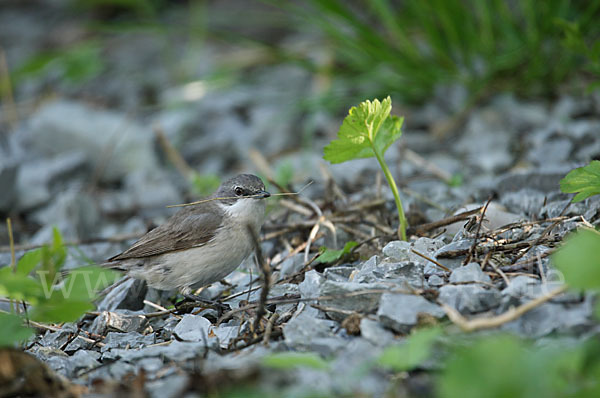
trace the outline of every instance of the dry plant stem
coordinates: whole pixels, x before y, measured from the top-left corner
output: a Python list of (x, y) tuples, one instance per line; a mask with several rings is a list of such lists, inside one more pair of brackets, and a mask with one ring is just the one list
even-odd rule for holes
[(470, 332), (478, 330), (494, 328), (515, 320), (527, 312), (550, 300), (560, 294), (566, 291), (568, 287), (565, 285), (518, 307), (510, 309), (504, 313), (494, 317), (473, 319), (469, 320), (464, 317), (456, 310), (452, 307), (444, 303), (439, 303), (447, 314), (450, 320), (465, 332)]
[[(43, 324), (31, 320), (27, 320), (28, 325), (41, 330), (48, 330), (53, 332), (57, 332), (62, 330), (61, 328)], [(78, 338), (86, 342), (90, 343), (95, 344), (100, 347), (106, 346), (105, 345), (105, 343), (99, 342), (95, 341), (97, 340), (90, 339), (80, 335), (77, 335), (76, 338)], [(0, 309), (0, 313), (6, 313), (5, 311), (1, 310)]]
[(472, 260), (474, 253), (475, 255), (477, 245), (479, 242), (480, 233), (482, 224), (485, 217), (485, 214), (490, 203), (492, 199), (491, 195), (482, 209), (478, 224), (476, 232), (473, 243), (471, 247), (467, 256), (463, 262), (463, 266), (467, 264)]
[(407, 239), (406, 231), (407, 227), (407, 223), (402, 204), (400, 199), (399, 192), (398, 188), (392, 175), (382, 155), (380, 155), (377, 151), (373, 150), (374, 153), (382, 169), (390, 187), (393, 193), (398, 212), (399, 222), (398, 235), (401, 240), (406, 241)]
[(434, 164), (410, 149), (405, 147), (403, 150), (403, 154), (407, 160), (417, 166), (418, 168), (423, 169), (447, 183), (450, 183), (452, 179), (452, 175), (443, 169)]
[(264, 345), (268, 345), (275, 323), (278, 319), (279, 318), (279, 314), (275, 313), (273, 313), (269, 319), (265, 329), (265, 332), (263, 338), (263, 343)]
[[(391, 289), (368, 289), (341, 294), (302, 298), (298, 296), (293, 298), (266, 299), (265, 305), (276, 304), (293, 304), (303, 302), (320, 301), (333, 300), (348, 297), (352, 297), (370, 294), (397, 293), (417, 295), (421, 293), (420, 291), (415, 289), (411, 290), (389, 288)], [(216, 324), (218, 325), (227, 320), (237, 313), (243, 312), (257, 308), (259, 304), (257, 303), (253, 303), (242, 307), (234, 309), (223, 315), (219, 319)]]
[(563, 216), (571, 204), (570, 200), (563, 209), (559, 215), (557, 220), (547, 227), (544, 230), (539, 237), (535, 242), (531, 243), (529, 247), (518, 255), (513, 259), (513, 264), (523, 257), (524, 255), (528, 253), (531, 248), (538, 245), (546, 236), (551, 230), (559, 224), (561, 220), (560, 217)]
[(158, 125), (154, 125), (153, 129), (160, 145), (169, 160), (175, 167), (182, 176), (189, 179), (193, 175), (194, 171), (187, 163), (185, 160), (173, 145), (169, 141), (166, 136), (162, 127)]
[(266, 313), (266, 308), (265, 308), (270, 286), (270, 282), (271, 274), (269, 266), (265, 262), (259, 241), (259, 238), (254, 230), (250, 225), (246, 226), (248, 232), (252, 239), (259, 267), (262, 273), (262, 286), (258, 308), (256, 312), (256, 317), (253, 326), (254, 333), (257, 333), (259, 329), (261, 320)]
[(431, 262), (443, 270), (447, 272), (451, 272), (451, 270), (443, 265), (437, 261), (413, 249), (411, 249), (411, 252)]
[(469, 217), (481, 211), (482, 207), (468, 211), (437, 221), (425, 224), (420, 225), (415, 227), (415, 234), (422, 235), (429, 231), (461, 221), (465, 220)]
[(18, 115), (17, 108), (15, 104), (12, 87), (10, 76), (10, 72), (4, 50), (0, 47), (0, 97), (2, 100), (6, 114), (5, 120), (11, 128), (16, 126), (19, 120)]

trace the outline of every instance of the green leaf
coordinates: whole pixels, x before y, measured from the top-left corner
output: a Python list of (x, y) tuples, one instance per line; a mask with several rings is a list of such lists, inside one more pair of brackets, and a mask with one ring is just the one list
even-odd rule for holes
[(600, 161), (596, 160), (592, 160), (589, 165), (570, 171), (560, 182), (560, 188), (563, 193), (574, 193), (578, 192), (572, 201), (575, 202), (581, 201), (589, 197), (600, 193)]
[(389, 368), (395, 371), (407, 371), (413, 369), (421, 364), (430, 357), (433, 345), (443, 331), (439, 328), (431, 328), (418, 330), (412, 333), (404, 344), (387, 347), (378, 360), (378, 364), (385, 368)]
[(35, 306), (31, 312), (31, 319), (40, 322), (56, 323), (77, 321), (86, 311), (94, 310), (94, 307), (89, 300), (69, 300), (58, 297), (56, 297)]
[(26, 253), (19, 260), (17, 264), (17, 269), (16, 273), (25, 276), (29, 275), (32, 270), (41, 262), (42, 258), (42, 252), (41, 248), (36, 250), (33, 250)]
[(379, 131), (375, 138), (375, 142), (374, 143), (376, 151), (383, 155), (386, 151), (402, 134), (401, 129), (404, 119), (404, 118), (395, 116), (391, 116), (385, 120), (382, 127)]
[(13, 270), (9, 267), (4, 267), (0, 269), (0, 296), (8, 297), (17, 300), (24, 300), (32, 302), (36, 302), (43, 297), (43, 292), (42, 287), (39, 282), (25, 275), (18, 273), (13, 273)]
[(349, 160), (375, 156), (375, 150), (383, 154), (388, 147), (401, 135), (400, 129), (403, 119), (395, 117), (389, 118), (392, 106), (390, 96), (380, 102), (376, 99), (372, 101), (367, 100), (362, 102), (356, 107), (351, 108), (348, 115), (344, 120), (338, 132), (338, 138), (330, 142), (324, 149), (324, 159), (332, 163), (341, 163)]
[(0, 347), (7, 346), (12, 346), (18, 342), (27, 340), (34, 333), (32, 329), (23, 326), (23, 320), (19, 315), (0, 313)]
[(111, 284), (119, 278), (120, 274), (115, 271), (94, 266), (87, 266), (72, 270), (66, 278), (57, 289), (52, 292), (52, 298), (61, 297), (67, 300), (82, 301), (95, 299), (97, 292), (103, 289)]
[(600, 248), (600, 233), (593, 229), (587, 228), (583, 228), (568, 236), (564, 243), (552, 257), (552, 259), (557, 268), (564, 274), (565, 282), (572, 287), (584, 289), (600, 287), (600, 256), (598, 255)]
[[(496, 336), (476, 339), (465, 346), (455, 347), (449, 358), (437, 384), (439, 397), (463, 397), (468, 398), (489, 397), (493, 398), (542, 396), (547, 397), (582, 396), (595, 396), (572, 394), (580, 387), (591, 384), (597, 387), (597, 381), (593, 377), (583, 378), (582, 367), (585, 352), (581, 346), (569, 347), (559, 344), (549, 344), (543, 347), (533, 346), (526, 341), (507, 335)], [(470, 380), (469, 384), (464, 382)]]
[(265, 356), (262, 361), (265, 366), (276, 369), (293, 369), (298, 367), (302, 367), (323, 370), (330, 368), (328, 362), (322, 359), (318, 354), (310, 352), (305, 353), (295, 352), (283, 352), (279, 353), (275, 353)]
[(339, 250), (335, 250), (324, 248), (322, 253), (316, 260), (317, 263), (330, 263), (334, 262), (338, 260), (343, 256), (350, 253), (351, 249), (358, 245), (358, 243), (354, 241), (350, 241), (345, 244), (343, 249)]

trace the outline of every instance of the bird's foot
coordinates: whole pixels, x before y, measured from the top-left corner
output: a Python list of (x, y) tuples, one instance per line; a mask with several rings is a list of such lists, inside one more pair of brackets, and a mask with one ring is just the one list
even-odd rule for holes
[(196, 295), (190, 294), (183, 294), (184, 299), (181, 301), (175, 304), (175, 306), (178, 310), (178, 312), (184, 313), (188, 313), (194, 308), (200, 307), (212, 309), (216, 310), (220, 317), (224, 313), (231, 310), (230, 306), (217, 301), (204, 299)]

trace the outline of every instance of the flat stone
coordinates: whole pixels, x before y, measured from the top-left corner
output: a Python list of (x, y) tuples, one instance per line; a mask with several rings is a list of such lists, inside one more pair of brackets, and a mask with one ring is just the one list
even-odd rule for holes
[(386, 293), (381, 296), (379, 308), (377, 314), (381, 323), (395, 331), (402, 333), (408, 333), (411, 328), (417, 324), (419, 313), (425, 313), (438, 318), (445, 316), (444, 310), (438, 305), (430, 302), (421, 296), (406, 294)]
[(147, 287), (145, 282), (134, 278), (129, 278), (129, 279), (110, 290), (101, 302), (97, 306), (99, 310), (113, 311), (119, 309), (140, 310), (144, 308), (144, 305), (143, 301), (147, 291)]
[(462, 313), (475, 313), (489, 310), (496, 307), (500, 304), (501, 294), (497, 289), (493, 288), (488, 289), (478, 285), (446, 285), (440, 288), (438, 300), (452, 307)]
[[(121, 113), (104, 110), (99, 110), (82, 103), (62, 100), (45, 103), (30, 119), (29, 129), (24, 135), (26, 145), (33, 150), (48, 157), (75, 150), (84, 151), (84, 157), (92, 162), (94, 168), (102, 167), (103, 172), (99, 179), (110, 181), (117, 180), (136, 170), (144, 170), (156, 169), (158, 164), (153, 147), (154, 136), (148, 127), (143, 127)], [(109, 149), (111, 154), (109, 163), (106, 160), (106, 153)]]
[[(390, 287), (382, 284), (372, 283), (336, 282), (327, 280), (322, 284), (320, 295), (327, 296), (340, 297), (326, 300), (320, 300), (319, 304), (327, 307), (331, 307), (346, 311), (353, 311), (361, 313), (369, 313), (375, 311), (379, 303), (380, 293), (367, 293), (353, 296), (348, 294), (359, 291), (374, 290), (379, 290), (388, 288)], [(328, 316), (338, 321), (345, 319), (346, 315), (341, 312), (328, 312)]]
[(16, 187), (18, 195), (18, 199), (16, 200), (17, 208), (21, 210), (29, 210), (47, 204), (51, 200), (54, 189), (51, 189), (59, 180), (63, 186), (65, 181), (71, 179), (78, 175), (85, 176), (89, 169), (87, 160), (82, 152), (78, 151), (74, 151), (50, 158), (40, 158), (23, 164), (19, 167), (16, 178)]
[(341, 348), (345, 344), (344, 340), (335, 336), (333, 331), (337, 324), (333, 321), (316, 318), (308, 313), (304, 311), (284, 325), (283, 332), (285, 338), (285, 342), (288, 347), (303, 350), (314, 351), (329, 355)]
[(438, 287), (443, 285), (444, 283), (444, 281), (440, 276), (436, 275), (431, 275), (428, 279), (427, 281), (429, 286), (434, 287)]
[(108, 331), (127, 332), (134, 331), (140, 333), (142, 333), (148, 329), (148, 319), (144, 316), (140, 314), (131, 313), (128, 311), (121, 311), (117, 312), (109, 311), (101, 311), (99, 315), (94, 320), (89, 332), (100, 335), (104, 335)]
[(372, 344), (381, 346), (385, 346), (389, 344), (394, 341), (394, 335), (388, 330), (381, 326), (379, 322), (367, 318), (363, 318), (360, 322), (360, 326), (361, 336)]
[(211, 322), (207, 319), (200, 316), (189, 314), (185, 314), (182, 319), (173, 330), (173, 331), (177, 336), (186, 341), (205, 341), (208, 337), (209, 329), (211, 326)]
[(470, 263), (454, 270), (453, 270), (450, 276), (449, 281), (451, 283), (455, 283), (478, 282), (491, 284), (491, 278), (481, 270), (481, 267), (476, 263)]

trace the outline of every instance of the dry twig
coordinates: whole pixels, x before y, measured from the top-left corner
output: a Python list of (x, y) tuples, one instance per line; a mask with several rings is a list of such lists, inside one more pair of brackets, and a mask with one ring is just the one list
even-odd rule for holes
[(439, 302), (450, 320), (464, 331), (469, 332), (498, 327), (504, 324), (512, 321), (518, 318), (527, 312), (535, 308), (548, 301), (567, 290), (567, 286), (565, 285), (518, 307), (510, 309), (501, 315), (485, 318), (479, 318), (468, 320), (452, 307), (444, 303)]

